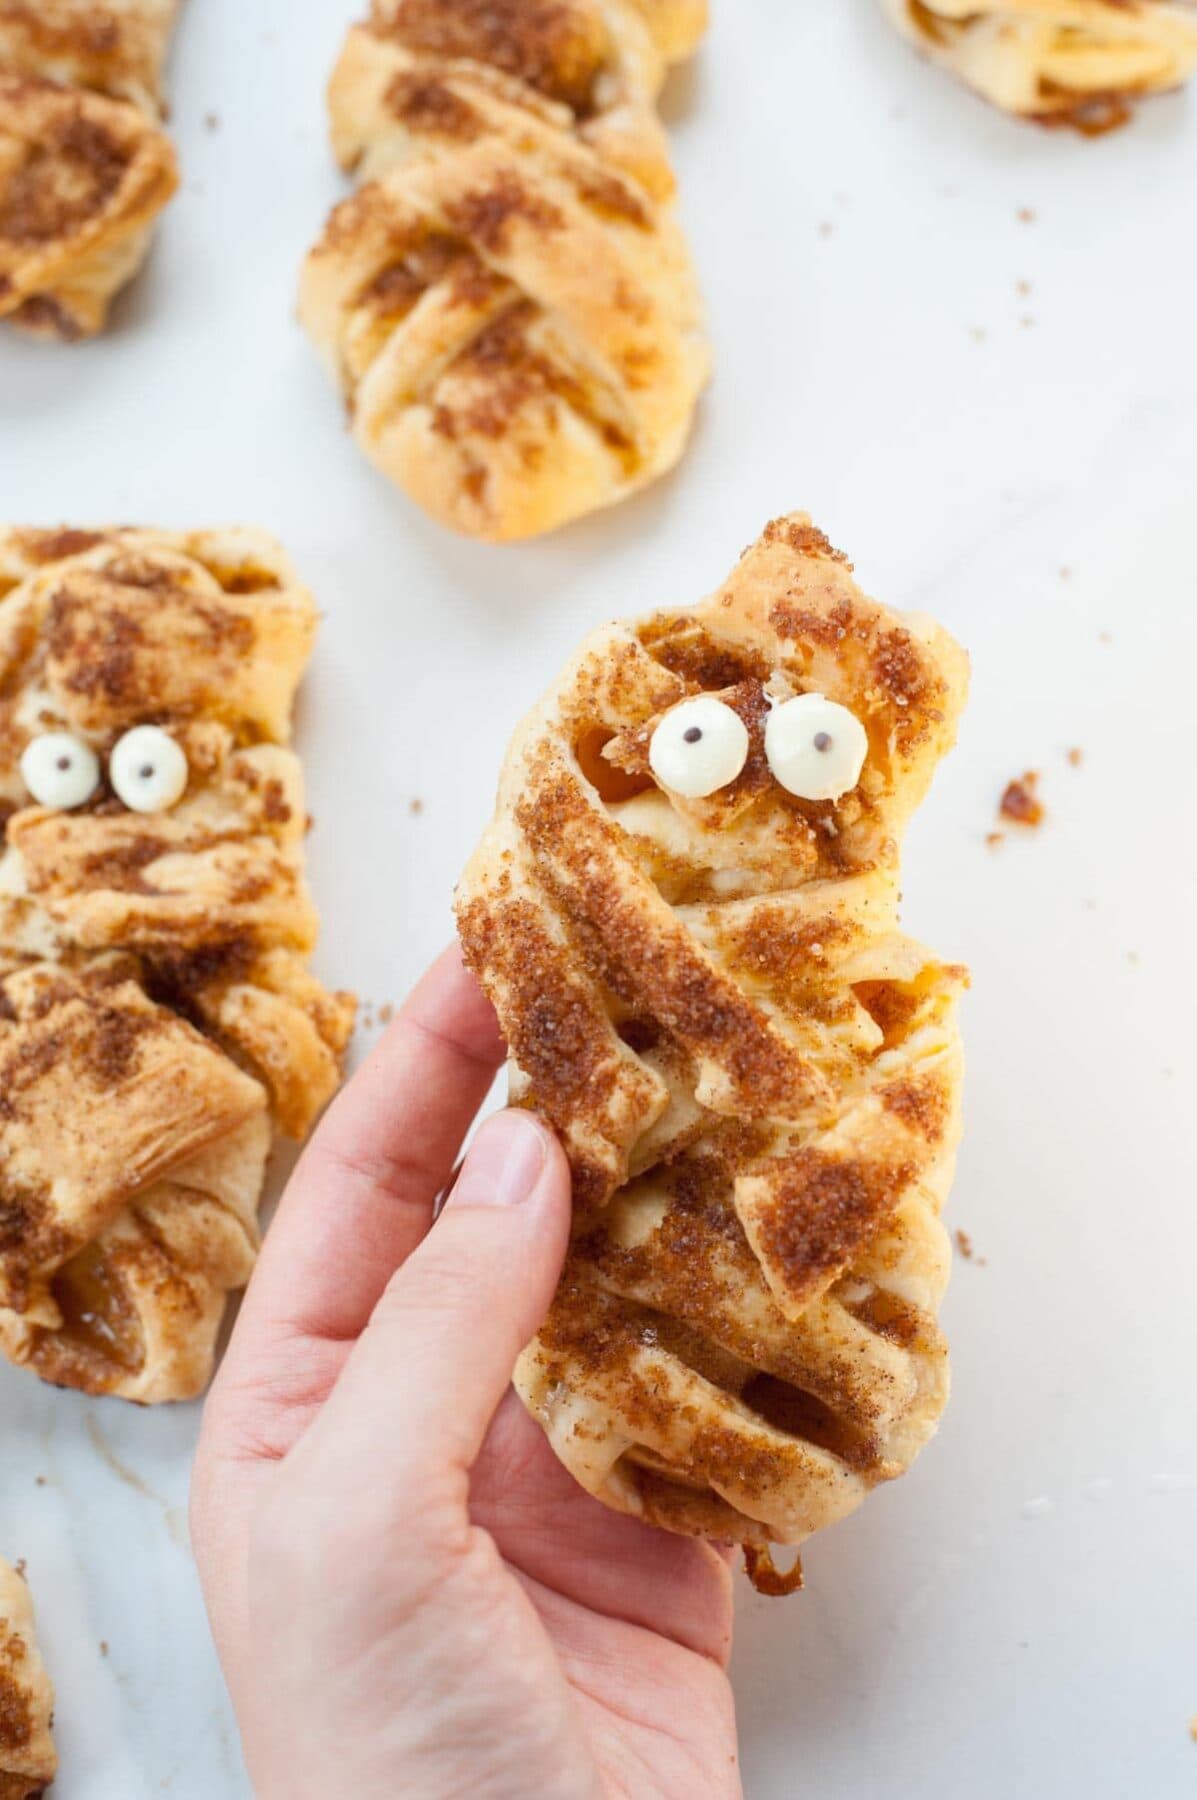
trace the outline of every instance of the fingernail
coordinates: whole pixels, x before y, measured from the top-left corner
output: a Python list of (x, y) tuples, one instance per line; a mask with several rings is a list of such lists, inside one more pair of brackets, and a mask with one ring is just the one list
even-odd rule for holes
[(481, 1127), (468, 1154), (448, 1204), (454, 1207), (509, 1207), (523, 1204), (535, 1190), (547, 1162), (547, 1147), (544, 1133), (529, 1115), (518, 1110), (510, 1110), (494, 1116)]

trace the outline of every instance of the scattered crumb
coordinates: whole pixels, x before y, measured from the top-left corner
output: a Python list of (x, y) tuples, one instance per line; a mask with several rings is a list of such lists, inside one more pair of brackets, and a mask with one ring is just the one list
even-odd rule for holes
[(974, 342), (979, 343), (985, 342), (987, 338), (987, 332), (984, 328), (978, 327), (970, 327), (970, 336)]
[(106, 1659), (109, 1657), (109, 1645), (106, 1639), (99, 1642), (99, 1651), (101, 1656)]
[(1005, 833), (995, 830), (987, 834), (985, 841), (987, 846), (992, 850), (999, 848), (1005, 841)]
[(1061, 580), (1068, 581), (1072, 578), (1072, 568), (1066, 565), (1062, 565), (1059, 570), (1059, 576)]
[(14, 1565), (15, 1571), (22, 1580), (26, 1579), (27, 1566), (25, 1558), (18, 1558)]
[(1028, 280), (1023, 279), (1016, 282), (1016, 291), (1018, 295), (1025, 298), (1030, 296), (1033, 292), (1033, 284)]
[(1023, 206), (1017, 210), (1017, 219), (1021, 222), (1027, 224), (1032, 224), (1036, 222), (1037, 218), (1037, 214), (1033, 208)]
[(968, 1261), (975, 1262), (977, 1266), (983, 1268), (988, 1266), (987, 1259), (976, 1255), (971, 1237), (967, 1232), (961, 1229), (957, 1229), (954, 1235), (957, 1248), (961, 1256)]
[(835, 226), (833, 221), (825, 220), (820, 222), (818, 229), (819, 235), (825, 239), (833, 236), (835, 231)]
[(218, 113), (214, 111), (208, 111), (204, 117), (204, 126), (210, 132), (215, 132), (220, 129), (221, 121)]
[(409, 806), (409, 813), (413, 816), (420, 816), (424, 810), (424, 803), (422, 799), (417, 797), (411, 800)]
[(1068, 749), (1066, 756), (1068, 762), (1071, 767), (1078, 769), (1083, 766), (1084, 758), (1084, 753), (1081, 747), (1075, 746)]
[(1193, 1715), (1195, 1716), (1190, 1720), (1189, 1729), (1191, 1739), (1197, 1743), (1197, 1715)]
[(390, 1022), (394, 1014), (394, 1006), (390, 1003), (384, 1003), (379, 1010), (378, 1015), (379, 1022), (385, 1026)]
[(47, 1478), (43, 1475), (37, 1475), (35, 1478), (35, 1485), (42, 1487), (47, 1486)]
[(1002, 817), (1027, 828), (1036, 828), (1044, 821), (1045, 811), (1037, 793), (1039, 777), (1036, 771), (1028, 771), (1019, 779), (1012, 780), (1007, 786), (1002, 796), (999, 810)]

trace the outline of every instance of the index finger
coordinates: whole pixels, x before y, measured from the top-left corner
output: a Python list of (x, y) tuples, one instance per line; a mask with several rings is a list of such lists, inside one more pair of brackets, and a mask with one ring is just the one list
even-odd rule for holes
[(455, 945), (441, 955), (413, 992), (365, 1064), (333, 1104), (302, 1157), (283, 1198), (245, 1302), (230, 1356), (244, 1360), (280, 1334), (346, 1343), (359, 1336), (392, 1275), (427, 1233), (437, 1198), (451, 1174), (461, 1143), (503, 1060), (504, 1049), (496, 1018)]

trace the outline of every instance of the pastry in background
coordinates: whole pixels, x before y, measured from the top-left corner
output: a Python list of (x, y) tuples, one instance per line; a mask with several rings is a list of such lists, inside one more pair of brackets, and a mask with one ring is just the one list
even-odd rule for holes
[(54, 1693), (35, 1640), (33, 1608), (25, 1579), (0, 1557), (0, 1800), (33, 1800), (47, 1789), (57, 1773), (57, 1759), (52, 1738)]
[(674, 176), (655, 104), (670, 56), (685, 54), (702, 28), (706, 7), (656, 0), (375, 0), (370, 20), (352, 29), (329, 88), (333, 142), (339, 161), (365, 184), (336, 210), (303, 272), (301, 318), (347, 398), (354, 436), (379, 467), (445, 525), (482, 538), (508, 541), (541, 533), (631, 494), (675, 465), (710, 367), (696, 280), (674, 212)]
[(301, 1139), (336, 1087), (354, 1017), (350, 996), (328, 993), (308, 970), (319, 924), (304, 875), (306, 818), (300, 762), (289, 747), (293, 699), (313, 647), (317, 610), (279, 546), (257, 531), (180, 534), (119, 530), (0, 533), (0, 1351), (53, 1383), (148, 1403), (190, 1397), (206, 1386), (227, 1294), (247, 1281), (259, 1243), (256, 1217), (274, 1128)]
[(1127, 122), (1136, 99), (1182, 85), (1197, 68), (1197, 9), (1184, 0), (962, 0), (882, 0), (898, 27), (934, 60), (945, 65), (997, 106), (1045, 124), (1068, 125), (1094, 136)]
[(961, 1055), (956, 1012), (965, 973), (905, 935), (898, 923), (900, 839), (954, 736), (968, 681), (965, 654), (932, 620), (892, 613), (862, 595), (845, 560), (801, 513), (774, 522), (710, 601), (596, 631), (516, 733), (502, 773), (497, 812), (459, 887), (458, 918), (467, 957), (496, 1006), (512, 1052), (511, 1098), (540, 1111), (560, 1133), (573, 1169), (573, 1245), (551, 1313), (517, 1368), (517, 1388), (577, 1480), (609, 1505), (675, 1531), (746, 1543), (768, 1585), (767, 1545), (796, 1542), (850, 1512), (874, 1485), (902, 1474), (934, 1431), (948, 1393), (948, 1355), (936, 1322), (950, 1262), (940, 1211), (950, 1185), (959, 1130)]
[(113, 298), (135, 275), (148, 253), (154, 220), (178, 187), (175, 153), (163, 126), (162, 72), (179, 0), (108, 0), (100, 7), (87, 0), (5, 0), (0, 6), (0, 316), (41, 337), (72, 341), (101, 331)]

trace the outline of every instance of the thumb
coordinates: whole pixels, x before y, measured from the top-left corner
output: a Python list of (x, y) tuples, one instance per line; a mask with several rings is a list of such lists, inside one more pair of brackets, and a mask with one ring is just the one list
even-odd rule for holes
[(565, 1156), (551, 1131), (532, 1113), (511, 1109), (488, 1120), (479, 1131), (439, 1221), (391, 1281), (340, 1377), (323, 1423), (362, 1442), (357, 1446), (377, 1475), (382, 1470), (406, 1492), (421, 1475), (471, 1469), (494, 1414), (509, 1385), (515, 1360), (545, 1318), (564, 1259), (570, 1223), (570, 1175)]

